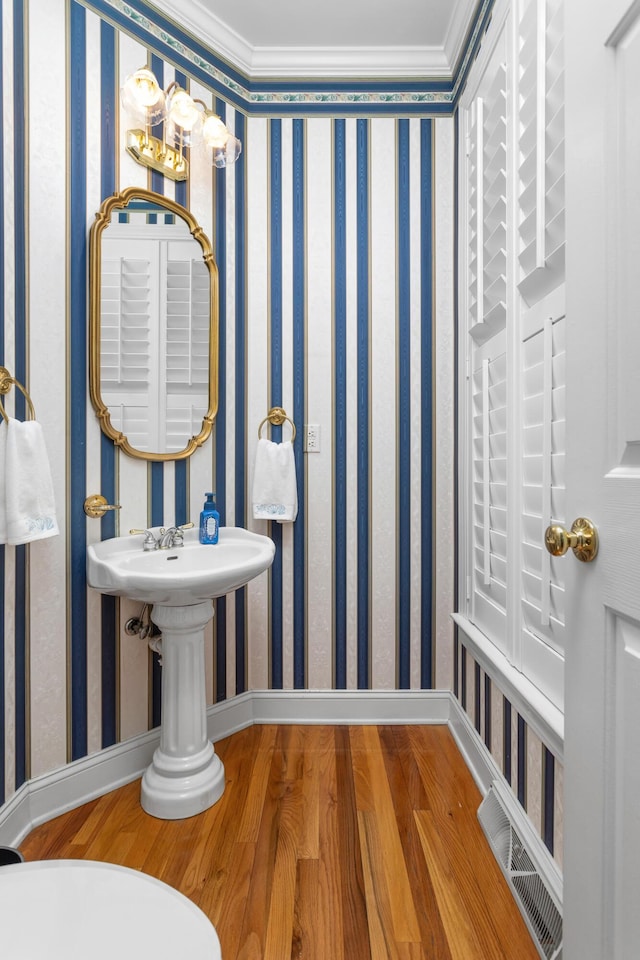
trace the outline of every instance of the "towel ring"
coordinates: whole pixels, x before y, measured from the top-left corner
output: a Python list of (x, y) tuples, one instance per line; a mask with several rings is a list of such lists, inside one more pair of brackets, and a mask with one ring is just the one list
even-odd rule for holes
[[(21, 392), (25, 398), (30, 415), (30, 420), (35, 420), (36, 416), (34, 406), (29, 394), (23, 385), (12, 376), (7, 368), (0, 366), (0, 394), (4, 396), (8, 394), (12, 386), (17, 387)], [(4, 421), (8, 423), (9, 418), (0, 400), (0, 413)]]
[(295, 441), (296, 433), (296, 428), (292, 419), (288, 417), (285, 411), (282, 407), (272, 407), (269, 411), (266, 417), (261, 422), (258, 428), (258, 436), (260, 440), (263, 426), (268, 422), (274, 425), (280, 426), (286, 421), (290, 423), (292, 431), (291, 442)]

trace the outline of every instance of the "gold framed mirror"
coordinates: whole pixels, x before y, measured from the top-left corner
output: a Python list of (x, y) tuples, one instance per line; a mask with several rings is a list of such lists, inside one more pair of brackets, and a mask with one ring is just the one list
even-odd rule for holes
[(176, 460), (186, 458), (209, 438), (218, 407), (218, 271), (211, 244), (192, 214), (175, 201), (139, 187), (130, 187), (105, 199), (90, 230), (90, 335), (89, 364), (91, 400), (103, 432), (128, 455), (147, 460)]

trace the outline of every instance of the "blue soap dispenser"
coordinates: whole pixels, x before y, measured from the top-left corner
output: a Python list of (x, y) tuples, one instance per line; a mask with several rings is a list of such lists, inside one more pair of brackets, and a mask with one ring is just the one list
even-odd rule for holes
[(210, 492), (206, 494), (206, 500), (202, 511), (200, 515), (199, 539), (202, 544), (214, 544), (218, 543), (219, 533), (219, 514), (216, 508), (214, 499), (215, 493)]

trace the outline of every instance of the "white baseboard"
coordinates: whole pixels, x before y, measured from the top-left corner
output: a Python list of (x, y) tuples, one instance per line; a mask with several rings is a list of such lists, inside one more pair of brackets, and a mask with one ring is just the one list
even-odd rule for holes
[[(210, 707), (207, 716), (208, 736), (215, 742), (255, 723), (392, 724), (448, 724), (480, 788), (485, 793), (496, 772), (485, 761), (491, 758), (450, 691), (264, 691), (246, 693)], [(155, 729), (24, 783), (0, 810), (0, 845), (17, 846), (34, 827), (141, 776), (148, 765), (159, 742), (159, 729)]]
[(452, 695), (448, 725), (467, 766), (483, 796), (485, 796), (493, 780), (504, 780), (503, 775), (493, 757), (474, 727), (469, 717), (458, 701)]
[(449, 691), (292, 691), (265, 691), (253, 691), (251, 695), (254, 723), (380, 724), (407, 723), (447, 723), (450, 711), (451, 695)]

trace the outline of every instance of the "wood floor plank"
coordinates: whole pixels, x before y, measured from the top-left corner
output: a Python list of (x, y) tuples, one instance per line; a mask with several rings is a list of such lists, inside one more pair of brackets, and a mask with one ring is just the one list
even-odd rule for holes
[(320, 781), (320, 774), (323, 755), (329, 749), (333, 755), (333, 739), (330, 728), (313, 725), (309, 729), (305, 744), (302, 778), (303, 811), (298, 855), (302, 859), (318, 860), (319, 856)]
[[(345, 880), (344, 874), (340, 867), (345, 863), (340, 851), (342, 839), (341, 830), (340, 799), (341, 793), (339, 758), (340, 752), (336, 750), (336, 729), (330, 731), (323, 750), (320, 755), (319, 782), (319, 805), (322, 812), (319, 823), (318, 900), (318, 911), (317, 926), (319, 944), (331, 943), (336, 960), (350, 960), (350, 955), (346, 947), (347, 935), (346, 926), (351, 918), (345, 910), (344, 890)], [(346, 731), (340, 730), (340, 737)]]
[(217, 928), (225, 960), (493, 960), (537, 960), (538, 954), (476, 818), (480, 795), (447, 727), (263, 726), (244, 729), (215, 745), (226, 770), (226, 790), (218, 803), (200, 815), (181, 821), (162, 821), (147, 815), (139, 805), (139, 780), (34, 829), (21, 846), (27, 859), (81, 857), (105, 860), (140, 869), (176, 887), (201, 907)]
[(495, 953), (488, 955), (484, 952), (468, 913), (465, 902), (459, 895), (457, 874), (451, 870), (449, 851), (443, 848), (439, 838), (439, 829), (432, 811), (416, 811), (415, 817), (430, 874), (433, 879), (439, 910), (447, 935), (450, 950), (453, 960), (468, 960), (473, 957), (481, 957), (485, 960), (498, 960), (499, 955)]
[[(287, 780), (282, 802), (272, 879), (265, 943), (265, 955), (276, 960), (287, 960), (291, 957), (294, 937), (295, 894), (297, 885), (298, 841), (301, 829), (302, 799), (302, 779), (291, 780)], [(293, 767), (285, 763), (284, 770), (285, 775), (293, 771), (302, 772), (301, 767)]]
[[(482, 798), (467, 766), (459, 764), (459, 752), (449, 731), (443, 729), (438, 751), (438, 774), (431, 777), (431, 785), (439, 778), (442, 792), (441, 799), (433, 803), (432, 812), (450, 861), (459, 864), (457, 879), (458, 895), (463, 896), (482, 949), (486, 952), (494, 950), (496, 957), (511, 956), (514, 928), (524, 940), (523, 956), (537, 957), (537, 952), (525, 931), (526, 927), (519, 912), (513, 917), (514, 901), (482, 830), (478, 830), (477, 809)], [(423, 740), (426, 728), (412, 729), (410, 735), (415, 745)], [(492, 911), (486, 911), (486, 898), (491, 896)]]
[(229, 870), (233, 863), (232, 851), (241, 840), (239, 832), (240, 822), (239, 812), (246, 808), (253, 779), (247, 775), (252, 769), (252, 755), (257, 741), (251, 730), (247, 729), (238, 736), (232, 749), (220, 749), (225, 763), (226, 785), (222, 798), (201, 816), (202, 828), (197, 832), (196, 843), (180, 883), (180, 889), (197, 902), (212, 919), (215, 925), (219, 919), (224, 890), (229, 881)]
[(318, 902), (318, 891), (320, 887), (319, 859), (302, 858), (297, 861), (297, 867), (296, 888), (294, 898), (294, 912), (291, 953), (291, 960), (323, 960), (319, 952), (320, 946), (325, 941), (320, 932)]
[(413, 811), (427, 808), (427, 799), (419, 772), (414, 761), (413, 752), (406, 728), (395, 725), (391, 727), (382, 727), (380, 737), (387, 774), (392, 789), (395, 812), (421, 935), (420, 939), (427, 956), (433, 960), (452, 960), (445, 929), (442, 922), (432, 881), (426, 863)]
[(388, 889), (388, 897), (395, 939), (402, 942), (420, 942), (421, 936), (396, 819), (393, 800), (382, 753), (378, 729), (373, 726), (367, 726), (358, 731), (360, 743), (364, 746), (365, 761), (369, 771), (368, 779), (372, 790), (371, 802), (376, 816), (369, 826), (367, 835), (379, 843), (381, 856), (378, 865)]
[(254, 755), (249, 767), (251, 771), (246, 803), (244, 807), (238, 833), (238, 842), (256, 842), (258, 835), (271, 768), (277, 728), (270, 725), (263, 725), (256, 727), (260, 735), (258, 741), (255, 746)]
[[(326, 798), (335, 797), (334, 806), (337, 810), (336, 823), (337, 844), (331, 856), (335, 858), (336, 873), (340, 883), (340, 903), (343, 939), (340, 943), (336, 940), (336, 946), (348, 960), (367, 960), (368, 930), (364, 881), (359, 843), (359, 830), (357, 816), (356, 768), (363, 763), (357, 764), (352, 752), (350, 733), (348, 727), (338, 727), (335, 731), (336, 754), (335, 761), (336, 778), (335, 786)], [(329, 873), (331, 860), (326, 868)]]
[(374, 794), (374, 786), (371, 781), (371, 772), (368, 761), (368, 749), (365, 737), (365, 726), (351, 726), (349, 730), (349, 736), (352, 768), (355, 793), (355, 802), (357, 811), (371, 811), (375, 809)]
[(226, 875), (226, 884), (208, 910), (203, 902), (198, 903), (214, 924), (220, 938), (223, 960), (237, 960), (242, 942), (242, 932), (245, 920), (245, 915), (254, 869), (256, 845), (249, 843), (236, 843), (230, 853), (230, 861)]
[(270, 773), (267, 783), (256, 844), (253, 871), (240, 939), (239, 958), (252, 957), (257, 947), (262, 951), (256, 955), (263, 957), (267, 931), (274, 868), (283, 798), (286, 790), (286, 783), (283, 779), (283, 758), (277, 733), (276, 732), (271, 759)]
[(358, 811), (358, 820), (365, 889), (371, 960), (400, 960), (393, 931), (393, 920), (388, 888), (385, 877), (383, 853), (380, 844), (380, 839), (375, 827), (375, 814), (370, 811)]
[[(113, 791), (91, 802), (91, 810), (85, 822), (79, 828), (74, 838), (75, 843), (82, 846), (89, 846), (104, 830), (104, 825), (110, 817), (114, 805), (123, 806), (121, 796), (115, 797)], [(132, 796), (138, 794), (134, 787), (134, 792), (128, 791)]]

